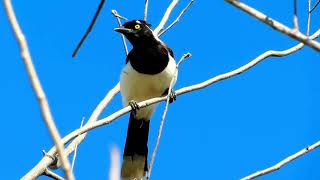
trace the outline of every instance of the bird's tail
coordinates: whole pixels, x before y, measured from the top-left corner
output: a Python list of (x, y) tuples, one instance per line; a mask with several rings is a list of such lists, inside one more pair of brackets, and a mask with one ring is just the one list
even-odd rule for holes
[(149, 131), (149, 126), (150, 120), (137, 119), (132, 112), (130, 116), (127, 134), (126, 142), (124, 151), (123, 160), (121, 171), (121, 176), (123, 180), (130, 179), (143, 179), (143, 178), (148, 170), (147, 160), (148, 154), (148, 145), (147, 147)]

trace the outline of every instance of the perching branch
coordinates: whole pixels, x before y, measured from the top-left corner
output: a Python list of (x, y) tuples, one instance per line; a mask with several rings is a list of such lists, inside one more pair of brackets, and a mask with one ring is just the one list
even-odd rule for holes
[(74, 57), (78, 54), (77, 53), (85, 40), (91, 31), (96, 21), (98, 16), (100, 13), (105, 2), (105, 0), (101, 0), (97, 10), (95, 13), (95, 14), (92, 20), (83, 37), (82, 37), (80, 41), (76, 47), (72, 54), (72, 57)]
[[(121, 19), (123, 19), (127, 20), (128, 19), (118, 14), (119, 13), (115, 10), (112, 10), (112, 14), (117, 18), (117, 20), (119, 27), (122, 26)], [(128, 55), (128, 50), (125, 37), (123, 34), (121, 34), (122, 40), (126, 55)]]
[(305, 148), (294, 154), (286, 158), (275, 165), (266, 169), (262, 170), (248, 176), (241, 179), (242, 180), (250, 180), (263, 175), (273, 172), (280, 169), (280, 168), (298, 158), (306, 154), (319, 147), (320, 147), (320, 141), (319, 141), (314, 144)]
[[(49, 151), (46, 156), (44, 156), (38, 164), (23, 177), (22, 176), (22, 180), (25, 180), (34, 179), (41, 175), (45, 170), (47, 167), (51, 165), (54, 161), (55, 160), (50, 157), (54, 157), (56, 153), (56, 148), (52, 147)], [(118, 82), (117, 85), (112, 88), (98, 105), (93, 112), (88, 121), (86, 124), (87, 125), (96, 121), (115, 95), (120, 91), (120, 85)], [(66, 150), (66, 154), (68, 154), (68, 155), (74, 151), (76, 146), (77, 146), (83, 141), (87, 134), (88, 133), (80, 133), (76, 134), (71, 134), (77, 136), (66, 136), (66, 137), (62, 139), (62, 143), (66, 144), (67, 143), (74, 138), (76, 138), (67, 146)], [(78, 132), (80, 132), (79, 130), (78, 128)], [(73, 137), (71, 138), (68, 137)]]
[(159, 33), (164, 27), (169, 18), (170, 15), (172, 11), (178, 2), (180, 0), (173, 0), (170, 5), (167, 9), (162, 19), (157, 27), (154, 31), (154, 34), (156, 35), (160, 34)]
[(54, 122), (46, 96), (39, 79), (34, 66), (32, 60), (28, 47), (27, 42), (25, 38), (17, 20), (10, 0), (4, 0), (3, 3), (5, 9), (10, 23), (13, 31), (15, 35), (20, 48), (22, 58), (24, 63), (33, 89), (35, 93), (39, 103), (43, 119), (47, 127), (57, 149), (59, 156), (61, 160), (64, 172), (68, 180), (73, 180), (74, 177), (70, 169), (70, 164), (65, 153), (64, 146), (62, 142), (61, 143), (61, 138)]
[(165, 119), (168, 109), (169, 102), (170, 98), (170, 94), (173, 88), (174, 84), (173, 84), (176, 80), (177, 78), (179, 65), (186, 59), (190, 57), (191, 57), (191, 53), (187, 52), (189, 53), (183, 55), (183, 56), (177, 64), (176, 67), (174, 75), (172, 79), (171, 80), (168, 91), (168, 96), (167, 96), (165, 108), (163, 113), (160, 125), (158, 132), (158, 134), (155, 147), (154, 148), (150, 162), (149, 169), (147, 177), (147, 179), (150, 179), (150, 177), (154, 161), (157, 151), (160, 141)]
[(160, 32), (158, 36), (160, 37), (162, 35), (175, 25), (175, 24), (179, 22), (180, 19), (191, 6), (193, 4), (194, 0), (191, 0), (188, 5), (184, 8), (175, 20), (165, 29)]
[(291, 29), (277, 21), (271, 18), (251, 7), (237, 0), (225, 0), (225, 1), (238, 8), (247, 13), (253, 17), (264, 23), (269, 26), (278, 31), (296, 40), (305, 44), (313, 49), (317, 51), (320, 51), (320, 43), (311, 39), (300, 32)]

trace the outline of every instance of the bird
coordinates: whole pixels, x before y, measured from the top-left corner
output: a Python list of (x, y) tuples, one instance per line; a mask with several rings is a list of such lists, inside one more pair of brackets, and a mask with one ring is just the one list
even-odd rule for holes
[(155, 104), (142, 108), (139, 107), (137, 103), (149, 99), (160, 96), (169, 95), (170, 99), (170, 103), (176, 100), (176, 94), (172, 89), (169, 93), (169, 87), (172, 80), (174, 85), (177, 79), (176, 66), (173, 51), (162, 41), (158, 37), (151, 28), (150, 24), (143, 20), (133, 20), (127, 22), (118, 28), (113, 29), (124, 35), (132, 45), (132, 48), (128, 54), (126, 60), (125, 65), (120, 74), (120, 90), (124, 106), (131, 106), (132, 110), (130, 114), (126, 140), (123, 155), (123, 160), (121, 170), (121, 178), (124, 180), (143, 179), (148, 171), (148, 165), (147, 161), (148, 157), (148, 141), (150, 120), (156, 108), (157, 104)]

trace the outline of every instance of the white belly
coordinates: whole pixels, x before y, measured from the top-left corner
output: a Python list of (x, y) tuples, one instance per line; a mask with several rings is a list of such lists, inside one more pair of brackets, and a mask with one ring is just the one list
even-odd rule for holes
[[(169, 86), (172, 78), (176, 69), (176, 65), (174, 59), (170, 57), (168, 65), (163, 71), (159, 73), (154, 75), (142, 74), (133, 69), (129, 61), (121, 72), (120, 80), (120, 84), (122, 97), (123, 102), (125, 106), (128, 106), (128, 103), (132, 100), (139, 102), (152, 98), (161, 96)], [(156, 105), (152, 105), (145, 108), (139, 110), (136, 115), (137, 119), (150, 120), (151, 116), (155, 109)], [(175, 78), (174, 82), (177, 80)]]

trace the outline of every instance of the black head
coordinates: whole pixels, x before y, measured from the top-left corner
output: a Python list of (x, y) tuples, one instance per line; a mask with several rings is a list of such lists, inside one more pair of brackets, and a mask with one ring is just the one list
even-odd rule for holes
[(134, 20), (127, 22), (122, 26), (114, 29), (117, 32), (119, 32), (126, 36), (126, 37), (130, 42), (133, 46), (140, 44), (142, 44), (151, 40), (155, 39), (152, 31), (149, 24), (146, 21), (142, 20)]

